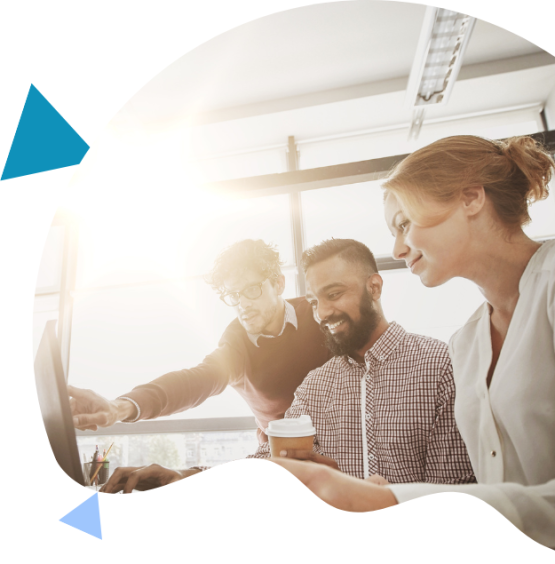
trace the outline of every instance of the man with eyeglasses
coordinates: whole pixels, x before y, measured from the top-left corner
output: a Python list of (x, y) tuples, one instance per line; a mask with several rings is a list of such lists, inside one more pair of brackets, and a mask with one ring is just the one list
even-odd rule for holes
[(91, 391), (68, 386), (75, 427), (82, 430), (110, 426), (118, 421), (131, 422), (165, 416), (198, 406), (209, 397), (221, 393), (229, 385), (235, 388), (250, 407), (257, 420), (259, 441), (263, 444), (267, 439), (263, 431), (271, 420), (282, 419), (293, 400), (295, 391), (309, 372), (327, 362), (331, 355), (325, 345), (325, 338), (314, 319), (311, 308), (304, 297), (286, 300), (282, 296), (285, 284), (278, 252), (271, 246), (260, 240), (245, 240), (234, 244), (219, 255), (207, 280), (220, 296), (225, 305), (236, 308), (237, 317), (224, 331), (217, 349), (211, 353), (196, 367), (168, 373), (111, 401)]
[[(365, 478), (377, 484), (412, 482), (445, 483), (466, 483), (476, 481), (467, 452), (454, 421), (454, 385), (452, 368), (446, 344), (431, 338), (408, 333), (398, 324), (386, 320), (381, 304), (383, 282), (373, 255), (363, 243), (349, 239), (331, 239), (304, 251), (302, 262), (307, 281), (307, 305), (316, 319), (334, 358), (310, 372), (295, 391), (295, 399), (285, 414), (285, 418), (311, 417), (316, 433), (313, 450), (286, 449), (279, 456), (326, 464), (356, 478)], [(152, 465), (138, 469), (117, 469), (102, 491), (110, 493), (161, 486), (191, 474)], [(244, 287), (257, 294), (254, 277), (231, 283), (233, 295), (224, 299), (239, 300), (238, 289)], [(256, 310), (239, 313), (240, 323), (250, 323), (251, 338), (259, 330)], [(270, 456), (269, 444), (264, 442), (253, 457), (265, 458)], [(292, 359), (295, 364), (303, 359), (300, 354)]]

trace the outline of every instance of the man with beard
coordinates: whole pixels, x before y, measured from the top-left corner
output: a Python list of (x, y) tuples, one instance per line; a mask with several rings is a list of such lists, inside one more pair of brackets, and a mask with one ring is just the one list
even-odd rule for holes
[[(316, 431), (313, 451), (290, 450), (281, 452), (281, 456), (327, 464), (355, 477), (366, 478), (378, 484), (412, 482), (449, 483), (455, 484), (475, 481), (466, 449), (455, 423), (453, 411), (455, 391), (451, 363), (445, 343), (434, 339), (407, 333), (395, 322), (387, 323), (380, 302), (383, 282), (371, 251), (363, 244), (353, 240), (331, 239), (304, 251), (302, 261), (307, 281), (306, 299), (334, 357), (318, 368), (312, 370), (296, 390), (293, 402), (285, 414), (285, 419), (310, 415)], [(113, 492), (156, 487), (182, 479), (200, 470), (175, 471), (156, 465), (141, 468), (119, 468), (101, 491)], [(298, 351), (288, 350), (288, 358), (296, 358), (297, 369), (310, 358), (310, 347)], [(264, 442), (252, 457), (267, 459), (270, 455), (269, 442)]]
[[(284, 416), (288, 419), (310, 414), (316, 433), (313, 451), (290, 450), (280, 452), (281, 456), (328, 464), (348, 474), (380, 484), (409, 482), (464, 483), (475, 481), (465, 446), (456, 426), (453, 412), (455, 391), (452, 368), (446, 343), (431, 338), (407, 333), (398, 323), (386, 321), (380, 302), (383, 284), (371, 251), (362, 243), (348, 239), (330, 239), (309, 249), (303, 253), (303, 265), (307, 281), (307, 298), (334, 357), (321, 367), (311, 371), (295, 392), (295, 400)], [(268, 443), (259, 448), (254, 457), (269, 457)]]

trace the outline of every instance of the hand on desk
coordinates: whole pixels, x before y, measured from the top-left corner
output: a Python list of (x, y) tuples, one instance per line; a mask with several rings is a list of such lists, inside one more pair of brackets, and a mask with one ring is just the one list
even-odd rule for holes
[(332, 506), (342, 510), (360, 512), (376, 510), (392, 506), (398, 503), (394, 495), (389, 488), (371, 482), (367, 480), (361, 480), (335, 470), (326, 465), (283, 458), (271, 458), (269, 460), (285, 468), (295, 476), (314, 493), (324, 501)]
[(200, 469), (174, 470), (155, 464), (142, 467), (118, 467), (114, 472), (106, 484), (102, 487), (100, 491), (106, 493), (117, 493), (121, 491), (124, 493), (131, 493), (134, 489), (143, 491), (163, 486), (180, 480), (200, 472)]
[(97, 430), (98, 427), (107, 427), (112, 425), (119, 421), (130, 418), (134, 415), (135, 409), (134, 405), (130, 402), (126, 400), (109, 400), (91, 390), (77, 388), (68, 384), (67, 390), (70, 396), (70, 405), (73, 417), (73, 423), (75, 427), (81, 430)]

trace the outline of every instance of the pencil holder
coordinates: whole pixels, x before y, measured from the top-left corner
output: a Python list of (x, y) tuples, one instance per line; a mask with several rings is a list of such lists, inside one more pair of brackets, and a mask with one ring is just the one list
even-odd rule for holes
[(102, 485), (107, 482), (109, 475), (109, 461), (96, 461), (94, 462), (88, 462), (83, 464), (83, 471), (85, 484), (86, 486), (97, 485)]

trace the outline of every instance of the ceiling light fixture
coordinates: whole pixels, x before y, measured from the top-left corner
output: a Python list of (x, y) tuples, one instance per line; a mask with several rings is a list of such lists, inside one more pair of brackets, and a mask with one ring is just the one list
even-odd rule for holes
[(428, 7), (426, 11), (419, 40), (408, 83), (406, 101), (408, 106), (413, 109), (413, 116), (408, 138), (417, 139), (424, 119), (425, 108), (447, 103), (462, 64), (464, 53), (469, 41), (476, 19), (460, 13), (439, 8)]

